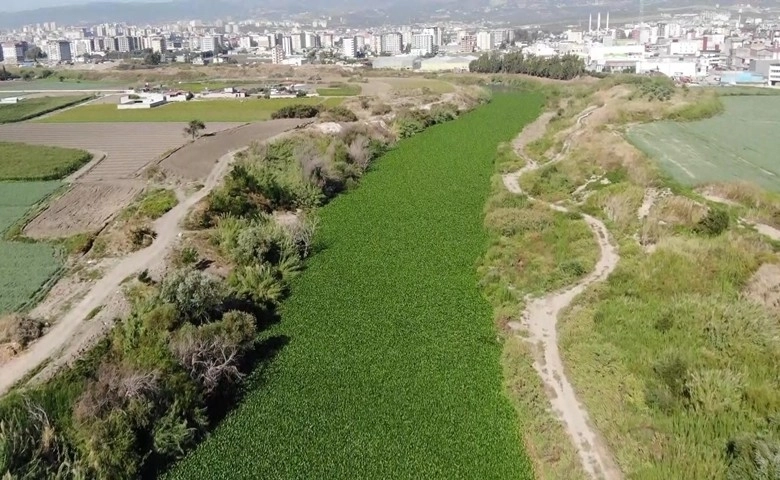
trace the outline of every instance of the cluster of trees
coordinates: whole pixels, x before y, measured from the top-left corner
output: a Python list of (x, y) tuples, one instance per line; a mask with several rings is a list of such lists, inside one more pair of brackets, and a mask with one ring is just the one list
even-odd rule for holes
[(568, 54), (560, 56), (545, 57), (526, 55), (521, 52), (514, 52), (503, 54), (495, 52), (484, 54), (470, 64), (470, 71), (480, 73), (491, 73), (524, 74), (533, 76), (565, 80), (573, 79), (585, 73), (585, 66), (583, 60), (575, 55)]
[(451, 103), (443, 103), (432, 106), (429, 110), (423, 110), (417, 109), (400, 111), (394, 120), (393, 126), (397, 135), (401, 138), (407, 138), (423, 131), (431, 126), (456, 119), (460, 113), (458, 106)]
[(300, 104), (296, 104), (283, 107), (271, 114), (271, 119), (286, 119), (295, 118), (304, 119), (317, 117), (318, 115), (330, 121), (339, 122), (355, 122), (359, 119), (354, 112), (347, 108), (342, 106), (336, 106), (328, 108), (324, 108), (318, 105)]
[(254, 212), (270, 213), (275, 210), (310, 209), (321, 205), (356, 182), (369, 167), (371, 162), (382, 154), (391, 140), (388, 134), (380, 130), (362, 126), (354, 126), (344, 130), (338, 135), (312, 135), (291, 137), (270, 144), (256, 145), (243, 153), (221, 187), (211, 193), (208, 207), (197, 222), (205, 227), (215, 225), (221, 217), (230, 216), (238, 218), (246, 218)]

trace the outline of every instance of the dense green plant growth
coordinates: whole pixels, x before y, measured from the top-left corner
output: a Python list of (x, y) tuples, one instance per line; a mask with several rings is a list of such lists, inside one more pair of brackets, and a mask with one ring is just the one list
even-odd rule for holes
[[(521, 94), (498, 94), (492, 104), (398, 144), (362, 181), (362, 186), (321, 209), (321, 229), (316, 241), (320, 251), (308, 261), (306, 271), (293, 282), (293, 295), (282, 305), (280, 322), (265, 337), (286, 344), (270, 369), (253, 377), (245, 400), (196, 451), (172, 471), (169, 478), (256, 476), (275, 478), (532, 478), (532, 471), (518, 440), (516, 418), (502, 391), (500, 353), (490, 311), (475, 282), (474, 263), (483, 252), (486, 240), (481, 218), (497, 143), (511, 139), (538, 110), (540, 97)], [(273, 251), (265, 247), (249, 251)]]

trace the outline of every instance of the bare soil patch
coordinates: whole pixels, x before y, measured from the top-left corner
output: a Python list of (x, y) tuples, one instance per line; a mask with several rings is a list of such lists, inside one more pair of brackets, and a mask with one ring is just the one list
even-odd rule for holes
[(122, 208), (128, 204), (143, 188), (142, 182), (134, 181), (116, 181), (106, 182), (77, 183), (66, 193), (52, 202), (46, 210), (32, 220), (26, 227), (24, 231), (27, 236), (38, 239), (56, 237), (66, 237), (81, 233), (92, 232), (99, 230)]
[(232, 150), (246, 146), (255, 141), (262, 141), (308, 122), (307, 120), (293, 119), (283, 119), (252, 123), (222, 131), (214, 135), (202, 137), (186, 145), (163, 160), (160, 165), (165, 172), (189, 181), (202, 181), (209, 173), (218, 159)]
[(780, 265), (774, 264), (763, 264), (756, 272), (750, 280), (744, 290), (744, 295), (748, 298), (764, 306), (776, 314), (780, 314)]

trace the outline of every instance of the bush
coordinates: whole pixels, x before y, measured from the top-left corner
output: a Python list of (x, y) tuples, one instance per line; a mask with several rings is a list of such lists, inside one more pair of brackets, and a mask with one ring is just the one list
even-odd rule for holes
[(358, 117), (354, 112), (347, 108), (342, 106), (336, 106), (328, 109), (323, 112), (321, 112), (320, 116), (328, 120), (336, 122), (354, 122), (358, 121)]
[(320, 107), (318, 106), (302, 104), (296, 104), (283, 107), (275, 112), (272, 113), (271, 118), (274, 119), (301, 118), (315, 118), (320, 112)]
[(695, 232), (703, 235), (712, 236), (717, 236), (724, 232), (729, 227), (730, 219), (728, 212), (721, 208), (711, 208), (705, 217), (700, 220), (694, 228)]

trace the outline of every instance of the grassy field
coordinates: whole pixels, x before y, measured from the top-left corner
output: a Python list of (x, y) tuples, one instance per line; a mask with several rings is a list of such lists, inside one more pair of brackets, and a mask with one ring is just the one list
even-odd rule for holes
[(775, 160), (777, 149), (780, 144), (777, 133), (780, 126), (780, 96), (730, 96), (722, 99), (726, 109), (724, 114), (704, 120), (693, 122), (658, 122), (639, 125), (631, 128), (627, 135), (632, 143), (655, 160), (676, 180), (688, 186), (707, 182), (744, 180), (754, 182), (769, 190), (780, 191), (780, 165)]
[(328, 87), (326, 88), (318, 88), (317, 93), (321, 96), (331, 96), (335, 97), (344, 96), (355, 96), (360, 94), (362, 89), (359, 85), (349, 84), (344, 84), (344, 85)]
[(67, 78), (60, 82), (58, 76), (45, 79), (26, 81), (20, 80), (0, 82), (0, 91), (53, 90), (89, 90), (112, 89), (120, 89), (128, 87), (124, 83), (113, 81), (94, 81), (70, 79)]
[(195, 452), (174, 468), (170, 478), (215, 477), (318, 478), (532, 478), (533, 474), (519, 438), (517, 420), (504, 393), (500, 363), (501, 347), (491, 320), (491, 308), (478, 289), (474, 267), (488, 240), (482, 225), (483, 208), (489, 189), (496, 145), (511, 138), (538, 110), (538, 98), (526, 94), (499, 94), (492, 103), (453, 122), (437, 126), (402, 143), (382, 159), (357, 190), (336, 199), (321, 210), (320, 249), (292, 288), (292, 297), (282, 306), (281, 321), (268, 334), (286, 344), (268, 370), (252, 379), (245, 400)]
[(419, 89), (425, 88), (430, 89), (432, 93), (436, 93), (441, 94), (454, 92), (454, 86), (447, 82), (440, 80), (420, 78), (383, 78), (381, 81), (390, 85), (394, 91), (399, 91)]
[(57, 96), (55, 97), (43, 97), (26, 99), (14, 104), (8, 104), (0, 105), (0, 124), (18, 122), (37, 117), (81, 102), (86, 100), (91, 97), (81, 96)]
[(118, 110), (115, 104), (99, 104), (89, 105), (69, 110), (41, 120), (50, 123), (111, 122), (187, 122), (193, 119), (197, 119), (207, 122), (247, 122), (271, 119), (271, 114), (282, 107), (295, 104), (302, 104), (334, 106), (342, 101), (338, 98), (323, 99), (319, 98), (303, 98), (299, 99), (260, 99), (192, 101), (184, 103), (171, 103), (157, 108), (140, 110)]
[(0, 180), (51, 180), (60, 179), (74, 172), (90, 161), (91, 155), (87, 152), (82, 150), (43, 146), (30, 145), (21, 143), (0, 142)]
[[(57, 271), (62, 266), (54, 246), (38, 243), (14, 242), (0, 239), (0, 314), (9, 312), (24, 306)], [(13, 225), (20, 220), (31, 207), (59, 188), (60, 182), (0, 182), (0, 232), (4, 233)]]

